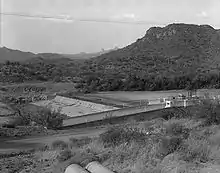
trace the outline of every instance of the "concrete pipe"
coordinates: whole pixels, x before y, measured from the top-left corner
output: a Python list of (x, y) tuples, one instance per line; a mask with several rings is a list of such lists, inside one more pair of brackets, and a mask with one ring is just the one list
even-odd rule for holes
[(114, 173), (114, 172), (101, 165), (101, 164), (96, 161), (92, 161), (94, 162), (90, 162), (86, 167), (87, 170), (92, 173)]
[(71, 164), (73, 165), (70, 165), (66, 168), (65, 173), (89, 173), (89, 172), (80, 166), (76, 164)]

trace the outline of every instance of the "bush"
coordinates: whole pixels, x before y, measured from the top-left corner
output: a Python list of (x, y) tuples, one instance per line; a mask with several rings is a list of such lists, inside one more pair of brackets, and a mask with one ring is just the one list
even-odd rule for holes
[(185, 118), (192, 117), (192, 115), (188, 109), (186, 108), (172, 108), (171, 110), (167, 110), (163, 111), (162, 118), (166, 120), (168, 120), (172, 118)]
[(178, 149), (179, 149), (180, 146), (182, 142), (182, 138), (178, 137), (162, 137), (160, 143), (160, 145), (159, 154), (164, 157), (165, 156), (171, 153), (172, 153)]
[(69, 141), (70, 141), (70, 145), (76, 147), (82, 147), (88, 144), (92, 141), (92, 139), (88, 137), (83, 137), (85, 138), (78, 139), (74, 138), (70, 138)]
[(29, 125), (31, 121), (31, 116), (32, 116), (31, 112), (26, 109), (25, 105), (14, 105), (12, 106), (15, 112), (15, 116), (16, 115), (14, 119), (11, 121), (16, 125), (22, 126), (23, 125)]
[(72, 150), (66, 149), (62, 151), (61, 151), (59, 155), (58, 154), (57, 159), (59, 162), (63, 162), (70, 159), (73, 155), (71, 151)]
[(35, 109), (31, 107), (32, 108), (27, 107), (27, 105), (14, 105), (13, 103), (12, 107), (15, 111), (16, 116), (14, 118), (11, 122), (11, 124), (15, 124), (13, 125), (18, 126), (28, 125), (32, 122), (34, 122), (38, 125), (46, 127), (49, 129), (57, 129), (61, 127), (62, 127), (63, 121), (66, 117), (66, 115), (61, 114), (60, 111), (54, 112), (56, 111), (51, 111), (51, 109), (49, 108), (35, 108)]
[(63, 149), (61, 150), (68, 148), (68, 144), (65, 142), (61, 140), (57, 140), (52, 143), (52, 148), (55, 149)]
[(220, 124), (220, 115), (219, 117), (220, 111), (220, 106), (218, 101), (213, 101), (209, 99), (208, 99), (201, 101), (200, 110), (201, 110), (200, 113), (199, 117), (202, 118), (206, 119), (205, 120), (204, 124), (207, 125), (218, 124), (216, 125)]
[(132, 140), (139, 141), (143, 141), (145, 138), (146, 136), (147, 135), (141, 132), (137, 129), (134, 128), (134, 129), (127, 127), (121, 127), (113, 126), (115, 127), (111, 127), (105, 132), (100, 135), (100, 138), (104, 145), (111, 146), (116, 146), (126, 142), (131, 142)]
[(173, 136), (177, 136), (185, 138), (187, 138), (189, 135), (190, 130), (186, 128), (182, 125), (178, 123), (168, 123), (168, 125), (166, 127), (166, 133), (169, 135)]
[(210, 149), (210, 145), (208, 144), (207, 140), (203, 139), (200, 140), (192, 138), (188, 138), (184, 143), (180, 149), (180, 152), (183, 160), (190, 162), (195, 161), (195, 160), (201, 162), (205, 163), (206, 162), (209, 160), (209, 155), (211, 151)]
[(49, 129), (57, 129), (61, 127), (62, 127), (63, 121), (66, 116), (61, 114), (58, 112), (52, 111), (48, 108), (41, 108), (33, 115), (32, 120), (38, 124), (46, 127)]
[(162, 118), (166, 120), (168, 120), (172, 118), (173, 116), (174, 118), (174, 112), (172, 111), (167, 110), (169, 111), (167, 111), (166, 109), (164, 112), (163, 110)]

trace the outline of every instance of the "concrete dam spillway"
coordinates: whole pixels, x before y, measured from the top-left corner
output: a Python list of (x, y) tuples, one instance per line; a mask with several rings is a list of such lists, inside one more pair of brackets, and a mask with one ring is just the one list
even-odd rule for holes
[(82, 116), (90, 114), (108, 111), (120, 109), (115, 107), (101, 104), (93, 103), (94, 102), (85, 101), (77, 99), (69, 98), (60, 96), (56, 96), (55, 98), (51, 100), (47, 100), (33, 103), (31, 103), (38, 106), (47, 107), (48, 107), (55, 111), (59, 110), (60, 108), (61, 113), (62, 113), (70, 117), (75, 117)]

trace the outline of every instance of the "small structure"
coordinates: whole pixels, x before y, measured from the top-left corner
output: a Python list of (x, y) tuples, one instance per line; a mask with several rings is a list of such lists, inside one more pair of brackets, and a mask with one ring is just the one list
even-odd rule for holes
[(185, 98), (183, 101), (183, 106), (186, 107), (187, 107), (187, 100)]
[(168, 108), (173, 106), (173, 101), (170, 100), (166, 100), (165, 103), (165, 108)]
[(197, 95), (197, 90), (195, 89), (191, 90), (188, 90), (188, 97), (190, 98), (198, 96)]

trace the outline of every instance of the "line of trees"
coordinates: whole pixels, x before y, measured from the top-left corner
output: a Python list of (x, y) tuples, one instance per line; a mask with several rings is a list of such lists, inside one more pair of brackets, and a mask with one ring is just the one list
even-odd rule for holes
[(43, 62), (29, 63), (25, 63), (13, 62), (7, 61), (6, 63), (2, 64), (0, 64), (0, 82), (20, 83), (30, 81), (52, 81), (57, 82), (68, 81), (70, 77), (76, 76), (75, 75), (78, 70), (78, 66), (73, 62), (67, 62), (63, 64), (61, 63), (49, 63)]
[(75, 87), (80, 88), (81, 88), (83, 92), (104, 91), (113, 91), (117, 90), (130, 91), (144, 91), (146, 90), (151, 91), (162, 90), (183, 89), (187, 89), (212, 88), (220, 88), (220, 75), (218, 74), (184, 74), (186, 75), (172, 76), (164, 76), (160, 75), (154, 76), (156, 75), (150, 75), (143, 78), (134, 75), (130, 75), (125, 78), (117, 78), (117, 76), (113, 77), (103, 76), (98, 76), (94, 77), (94, 75), (88, 76), (83, 78), (82, 82), (80, 83)]
[[(144, 68), (144, 64), (139, 68), (134, 65), (130, 68), (127, 68), (130, 66), (126, 66), (121, 65), (114, 69), (107, 69), (97, 64), (85, 64), (87, 63), (75, 65), (72, 61), (65, 64), (53, 64), (38, 62), (40, 63), (28, 64), (23, 64), (11, 62), (8, 62), (4, 64), (0, 64), (0, 82), (10, 82), (41, 81), (47, 81), (62, 82), (66, 78), (71, 78), (70, 82), (71, 81), (77, 83), (77, 87), (83, 92), (104, 91), (118, 91), (116, 90), (132, 91), (136, 90), (139, 91), (143, 91), (147, 90), (151, 91), (160, 90), (183, 89), (188, 89), (209, 88), (207, 87), (216, 88), (220, 88), (220, 76), (218, 70), (212, 73), (198, 72), (196, 68), (185, 69), (181, 72), (177, 69), (173, 68), (174, 74), (168, 69), (160, 69), (159, 66), (155, 69), (152, 69), (152, 67), (148, 67)], [(207, 71), (204, 68), (203, 71)], [(77, 80), (72, 80), (77, 78)], [(172, 69), (172, 66), (169, 67)], [(192, 70), (195, 69), (195, 72)]]

